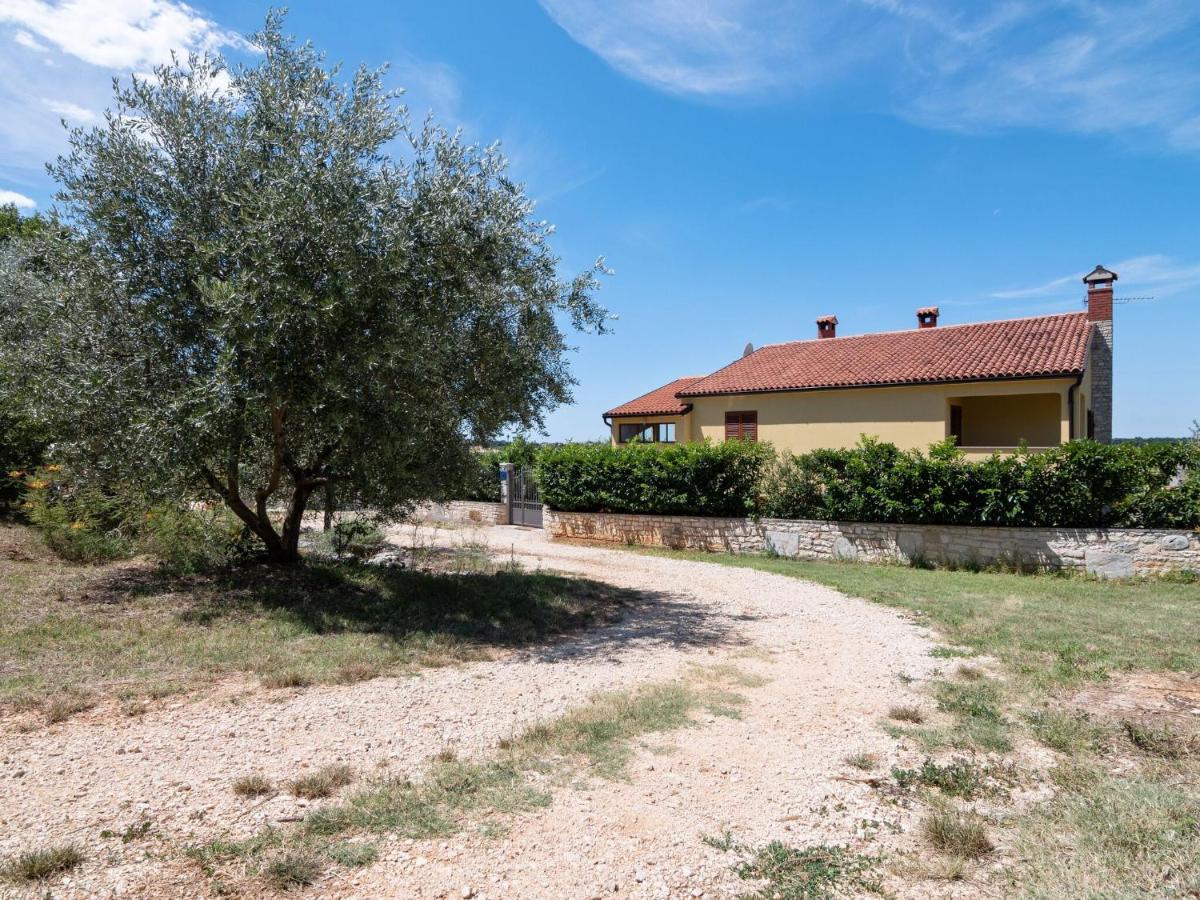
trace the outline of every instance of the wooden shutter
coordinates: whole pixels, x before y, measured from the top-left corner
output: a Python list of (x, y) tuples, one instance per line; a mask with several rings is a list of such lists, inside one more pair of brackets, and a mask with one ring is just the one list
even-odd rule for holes
[(739, 411), (737, 412), (726, 412), (725, 417), (725, 440), (742, 440), (757, 441), (757, 411)]

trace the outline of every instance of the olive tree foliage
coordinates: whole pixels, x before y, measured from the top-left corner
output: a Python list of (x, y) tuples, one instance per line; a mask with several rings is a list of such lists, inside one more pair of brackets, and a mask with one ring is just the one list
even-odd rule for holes
[[(189, 56), (114, 89), (114, 103), (100, 127), (70, 132), (70, 152), (49, 167), (59, 184), (54, 228), (26, 250), (50, 261), (43, 278), (10, 259), (0, 274), (0, 301), (6, 305), (0, 382), (59, 437), (54, 453), (94, 477), (178, 500), (208, 495), (226, 503), (278, 561), (295, 561), (302, 516), (311, 495), (328, 485), (385, 514), (399, 514), (420, 499), (440, 496), (470, 471), (470, 446), (511, 428), (540, 428), (547, 411), (571, 398), (564, 328), (604, 331), (608, 314), (592, 299), (604, 263), (566, 281), (523, 187), (509, 180), (498, 148), (469, 145), (429, 120), (415, 127), (379, 71), (362, 68), (346, 78), (313, 48), (286, 37), (274, 14), (252, 39), (261, 54), (252, 65), (229, 66), (220, 56)], [(268, 511), (281, 502), (287, 509), (279, 525)]]

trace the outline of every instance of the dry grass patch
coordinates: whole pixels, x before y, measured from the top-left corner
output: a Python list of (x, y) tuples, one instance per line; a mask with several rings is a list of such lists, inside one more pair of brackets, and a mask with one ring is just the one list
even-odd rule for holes
[(354, 771), (350, 766), (342, 764), (333, 764), (294, 779), (288, 785), (288, 791), (294, 796), (306, 799), (317, 799), (329, 797), (339, 789), (353, 782), (355, 776)]
[(894, 705), (888, 711), (888, 717), (896, 721), (913, 724), (923, 724), (926, 720), (926, 715), (920, 708), (910, 705)]
[(276, 887), (284, 890), (312, 885), (320, 876), (323, 868), (320, 858), (314, 853), (304, 850), (284, 852), (269, 860), (265, 868), (265, 873), (270, 883)]
[(1181, 760), (1200, 756), (1200, 735), (1184, 733), (1166, 724), (1153, 724), (1124, 721), (1122, 727), (1131, 744), (1143, 753), (1169, 760)]
[(369, 663), (360, 662), (345, 665), (336, 670), (332, 678), (336, 683), (346, 685), (371, 680), (380, 676), (381, 672), (379, 667)]
[(941, 852), (960, 859), (975, 859), (990, 853), (994, 848), (984, 819), (974, 812), (962, 810), (949, 806), (933, 808), (923, 819), (921, 825), (922, 835), (931, 846)]
[(306, 687), (312, 684), (312, 679), (305, 674), (295, 671), (285, 671), (268, 674), (262, 678), (262, 686), (269, 689), (282, 689)]
[(48, 700), (44, 706), (45, 720), (47, 724), (56, 724), (65, 721), (73, 716), (91, 709), (96, 705), (95, 700), (88, 694), (71, 691)]
[[(47, 555), (13, 553), (0, 560), (0, 713), (49, 704), (69, 694), (92, 694), (97, 700), (151, 697), (165, 687), (174, 692), (191, 691), (230, 676), (250, 677), (276, 689), (328, 683), (348, 684), (386, 674), (406, 674), (423, 667), (453, 665), (489, 658), (500, 648), (519, 647), (618, 620), (624, 608), (642, 601), (638, 594), (590, 580), (490, 566), (481, 572), (456, 563), (456, 572), (429, 572), (320, 560), (285, 569), (256, 564), (191, 575), (170, 575), (142, 559), (87, 566), (68, 564)], [(30, 529), (0, 524), (0, 543), (29, 540)], [(66, 708), (58, 701), (56, 717)]]
[(83, 852), (73, 845), (42, 848), (22, 853), (4, 863), (0, 870), (0, 877), (11, 882), (32, 882), (44, 880), (68, 871), (82, 864), (85, 858)]
[(258, 772), (240, 777), (233, 783), (232, 790), (236, 795), (244, 797), (256, 797), (268, 795), (274, 792), (274, 786), (270, 779)]
[(854, 768), (864, 771), (871, 771), (878, 767), (880, 760), (879, 754), (874, 753), (865, 752), (850, 755), (844, 758), (844, 762)]

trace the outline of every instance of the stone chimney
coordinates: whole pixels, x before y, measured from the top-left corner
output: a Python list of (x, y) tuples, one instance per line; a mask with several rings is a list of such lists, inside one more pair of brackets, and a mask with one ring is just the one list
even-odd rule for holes
[(1112, 435), (1113, 310), (1113, 284), (1118, 278), (1117, 274), (1097, 265), (1094, 270), (1084, 277), (1088, 318), (1093, 327), (1090, 349), (1089, 364), (1091, 371), (1091, 395), (1090, 402), (1092, 417), (1088, 435), (1103, 443), (1111, 443)]
[(940, 311), (938, 307), (925, 307), (917, 309), (916, 313), (918, 324), (918, 328), (936, 328)]
[(838, 323), (837, 317), (832, 315), (818, 317), (816, 321), (818, 338), (832, 338), (836, 337), (836, 327)]

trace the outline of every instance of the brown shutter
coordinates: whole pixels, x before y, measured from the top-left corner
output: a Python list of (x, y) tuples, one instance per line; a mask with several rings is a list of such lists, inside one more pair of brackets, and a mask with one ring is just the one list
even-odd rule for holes
[(740, 416), (736, 413), (725, 413), (725, 440), (733, 440), (740, 437)]
[(757, 411), (740, 411), (738, 412), (729, 412), (725, 414), (725, 440), (731, 440), (739, 439), (753, 441), (757, 441)]

